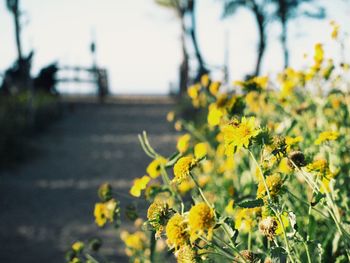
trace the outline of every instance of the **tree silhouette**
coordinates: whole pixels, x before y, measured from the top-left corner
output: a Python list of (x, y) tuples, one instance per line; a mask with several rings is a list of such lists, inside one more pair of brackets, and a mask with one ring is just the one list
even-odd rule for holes
[(238, 9), (242, 7), (246, 8), (252, 12), (254, 16), (255, 20), (257, 24), (259, 38), (258, 42), (257, 57), (255, 69), (253, 75), (259, 75), (261, 67), (262, 59), (266, 49), (267, 41), (267, 35), (266, 31), (269, 15), (268, 11), (271, 4), (271, 0), (264, 0), (260, 1), (256, 0), (224, 0), (224, 11), (223, 16), (225, 17), (230, 16), (235, 14)]
[[(275, 14), (274, 14), (279, 21), (282, 27), (280, 39), (283, 49), (284, 65), (285, 69), (289, 64), (289, 53), (287, 41), (288, 33), (288, 23), (290, 20), (299, 16), (304, 16), (312, 18), (321, 19), (325, 17), (325, 8), (315, 5), (315, 0), (271, 0), (276, 4)], [(302, 12), (300, 9), (303, 4), (308, 4), (312, 7), (312, 11), (306, 11)]]
[(10, 12), (12, 13), (14, 21), (15, 29), (15, 35), (17, 51), (18, 61), (24, 60), (23, 59), (22, 51), (21, 38), (20, 34), (21, 32), (21, 27), (19, 19), (20, 19), (19, 0), (6, 0), (7, 7)]
[(186, 92), (189, 81), (189, 50), (186, 44), (186, 40), (190, 39), (194, 49), (196, 59), (198, 63), (198, 69), (195, 75), (194, 79), (199, 81), (200, 76), (208, 72), (204, 61), (200, 51), (196, 34), (195, 4), (196, 4), (195, 0), (155, 0), (156, 3), (164, 7), (174, 10), (181, 23), (181, 34), (182, 56), (183, 54), (182, 62), (180, 68), (180, 94)]

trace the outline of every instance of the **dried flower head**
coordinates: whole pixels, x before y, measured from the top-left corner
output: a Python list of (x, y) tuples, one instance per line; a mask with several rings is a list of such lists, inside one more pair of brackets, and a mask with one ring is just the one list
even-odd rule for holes
[(275, 218), (270, 216), (262, 220), (259, 224), (259, 229), (262, 234), (266, 236), (269, 240), (273, 240), (274, 237), (276, 233), (275, 232), (278, 226), (278, 224)]
[(295, 168), (295, 166), (300, 167), (302, 167), (306, 165), (305, 156), (301, 151), (294, 151), (290, 153), (288, 157), (288, 164), (290, 168)]

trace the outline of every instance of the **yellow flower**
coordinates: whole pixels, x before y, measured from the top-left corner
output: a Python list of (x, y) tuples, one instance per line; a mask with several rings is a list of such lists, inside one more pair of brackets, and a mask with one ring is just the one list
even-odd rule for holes
[(150, 177), (146, 175), (141, 178), (137, 178), (134, 180), (132, 188), (130, 190), (130, 194), (136, 197), (140, 197), (141, 193), (142, 190), (146, 189), (146, 187), (150, 180)]
[(79, 253), (84, 247), (84, 243), (80, 241), (76, 241), (78, 242), (73, 243), (72, 248), (73, 251), (77, 253)]
[(335, 39), (333, 40), (337, 39), (339, 33), (339, 29), (340, 27), (333, 19), (330, 23), (330, 24), (332, 27), (332, 31), (331, 35), (332, 39)]
[(186, 193), (195, 187), (195, 182), (194, 184), (193, 180), (188, 179), (186, 180), (181, 181), (178, 185), (178, 189), (181, 194), (185, 194)]
[(243, 147), (248, 148), (251, 138), (256, 137), (254, 136), (258, 135), (259, 131), (256, 127), (255, 122), (255, 118), (253, 117), (248, 118), (242, 117), (242, 119), (240, 123), (231, 123), (227, 125), (223, 128), (224, 137), (226, 150), (226, 154), (231, 155), (233, 154), (235, 146), (236, 147), (238, 148)]
[(288, 146), (291, 146), (298, 143), (303, 141), (303, 137), (301, 136), (294, 137), (288, 136), (286, 136), (285, 141)]
[(154, 159), (148, 166), (146, 170), (149, 176), (154, 179), (155, 178), (156, 178), (160, 175), (161, 171), (161, 166), (166, 164), (167, 162), (167, 160), (166, 159), (162, 157), (157, 157), (159, 158)]
[(194, 152), (195, 158), (200, 159), (206, 156), (207, 154), (208, 148), (208, 144), (206, 143), (199, 143), (194, 146)]
[(197, 85), (190, 86), (187, 91), (189, 97), (193, 99), (194, 100), (198, 98), (199, 92), (200, 87), (199, 84), (195, 84)]
[(221, 84), (220, 82), (216, 81), (215, 81), (211, 83), (209, 87), (209, 91), (212, 95), (216, 96), (220, 88)]
[(188, 157), (183, 157), (178, 160), (174, 166), (173, 171), (174, 169), (174, 176), (176, 177), (173, 179), (179, 183), (180, 183), (187, 178), (190, 174), (191, 169), (196, 165), (196, 160), (190, 156), (186, 156)]
[(168, 122), (170, 122), (174, 121), (175, 117), (175, 112), (173, 111), (171, 111), (167, 113), (166, 118)]
[(321, 193), (329, 192), (330, 190), (330, 183), (332, 179), (336, 176), (336, 173), (332, 172), (329, 167), (327, 161), (324, 159), (318, 159), (320, 160), (316, 160), (307, 166), (307, 170), (310, 172), (314, 172), (317, 176), (321, 177), (321, 185), (320, 189)]
[(268, 84), (269, 78), (266, 76), (257, 76), (259, 77), (254, 77), (252, 80), (252, 82), (256, 84), (256, 85), (262, 89), (266, 89)]
[(210, 79), (208, 74), (205, 74), (201, 76), (201, 82), (202, 86), (207, 87), (209, 85)]
[(314, 66), (316, 69), (317, 70), (319, 69), (322, 63), (324, 58), (324, 54), (323, 45), (321, 43), (317, 43), (314, 48), (314, 61), (315, 65)]
[(146, 236), (145, 236), (144, 232), (138, 231), (134, 232), (136, 233), (131, 234), (126, 231), (123, 231), (120, 236), (122, 240), (129, 249), (138, 250), (143, 250), (145, 247)]
[(183, 135), (178, 138), (177, 145), (177, 150), (181, 153), (183, 153), (187, 151), (189, 147), (189, 143), (191, 138), (190, 134), (185, 134)]
[(109, 220), (111, 222), (113, 222), (114, 218), (114, 214), (117, 207), (117, 202), (113, 199), (112, 199), (107, 202), (103, 203), (96, 203), (95, 206), (94, 211), (95, 221), (98, 226), (101, 227)]
[(180, 120), (179, 120), (174, 123), (174, 127), (176, 131), (181, 131), (182, 129), (182, 124)]
[(318, 145), (319, 145), (324, 142), (327, 141), (335, 140), (339, 137), (339, 133), (335, 131), (324, 131), (326, 132), (322, 132), (319, 136), (318, 139), (315, 140), (315, 144)]
[[(268, 176), (265, 179), (267, 187), (272, 198), (276, 196), (280, 190), (283, 183), (281, 178), (279, 174), (275, 173), (275, 174)], [(262, 198), (267, 195), (265, 185), (263, 181), (264, 180), (260, 180), (259, 185), (258, 183), (257, 198)]]
[(171, 217), (166, 226), (167, 243), (169, 247), (173, 247), (176, 249), (178, 249), (184, 245), (188, 243), (189, 237), (187, 230), (188, 227), (184, 217), (177, 213), (172, 217)]
[(185, 245), (180, 248), (180, 250), (176, 253), (177, 255), (177, 263), (195, 263), (199, 262), (196, 260), (196, 253), (194, 249), (192, 249), (189, 245)]
[(210, 240), (212, 236), (213, 228), (215, 224), (215, 217), (214, 210), (207, 205), (207, 204), (203, 202), (197, 204), (190, 209), (189, 214), (189, 224), (191, 239), (192, 242), (196, 240), (200, 235), (207, 234), (207, 238)]
[(250, 232), (257, 223), (256, 219), (255, 221), (256, 214), (260, 212), (261, 210), (261, 208), (259, 207), (257, 208), (248, 208), (238, 209), (235, 218), (235, 228), (241, 231), (246, 232)]
[(208, 123), (210, 127), (213, 127), (219, 125), (221, 119), (224, 114), (223, 110), (218, 108), (215, 103), (211, 103), (213, 104), (210, 104), (207, 118)]
[(97, 225), (101, 227), (106, 223), (107, 219), (105, 216), (105, 205), (102, 203), (96, 203), (95, 206), (94, 211), (95, 221)]
[(234, 207), (233, 209), (234, 204), (234, 200), (230, 200), (228, 204), (225, 208), (225, 212), (230, 215), (233, 215), (234, 213)]

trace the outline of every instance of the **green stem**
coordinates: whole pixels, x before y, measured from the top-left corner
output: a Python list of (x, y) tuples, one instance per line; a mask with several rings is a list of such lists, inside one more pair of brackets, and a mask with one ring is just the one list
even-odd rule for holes
[(230, 246), (236, 253), (241, 260), (246, 263), (247, 262), (236, 247), (233, 241), (232, 240), (228, 230), (227, 227), (226, 223), (223, 223), (221, 226), (223, 230), (227, 236), (229, 240), (230, 244)]
[(303, 242), (305, 249), (308, 261), (308, 263), (312, 263), (310, 256), (310, 255), (307, 243), (305, 241)]
[(268, 198), (271, 202), (271, 198), (270, 194), (265, 178), (260, 166), (253, 154), (249, 149), (248, 151), (250, 154), (254, 162), (258, 168), (259, 171), (264, 184), (265, 189), (267, 193)]
[(190, 176), (194, 182), (199, 193), (205, 203), (210, 207), (212, 207), (208, 200), (206, 198), (202, 190), (197, 181), (194, 177), (190, 171), (190, 174), (189, 172)]

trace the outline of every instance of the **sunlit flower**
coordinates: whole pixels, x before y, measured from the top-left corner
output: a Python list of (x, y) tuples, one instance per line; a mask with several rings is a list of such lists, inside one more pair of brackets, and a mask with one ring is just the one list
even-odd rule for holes
[(137, 178), (134, 180), (132, 188), (130, 190), (130, 194), (136, 197), (140, 197), (141, 193), (142, 190), (146, 189), (146, 187), (150, 180), (151, 180), (149, 176), (146, 175), (140, 178)]
[(191, 135), (189, 134), (186, 134), (182, 135), (182, 136), (178, 138), (177, 145), (177, 150), (181, 153), (183, 153), (187, 151), (189, 147), (189, 143), (191, 138)]
[(216, 96), (217, 95), (221, 85), (221, 83), (217, 81), (214, 81), (213, 83), (212, 81), (209, 87), (209, 91), (212, 95)]
[(137, 231), (135, 233), (131, 234), (126, 231), (123, 231), (120, 236), (122, 240), (129, 249), (138, 250), (143, 250), (145, 247), (145, 243), (147, 239), (147, 238), (144, 233), (145, 232)]
[(193, 99), (197, 99), (199, 94), (200, 85), (196, 84), (197, 85), (190, 86), (187, 91), (189, 97)]
[(194, 152), (195, 158), (200, 159), (206, 156), (207, 154), (208, 148), (208, 144), (203, 142), (204, 143), (199, 143), (194, 146)]
[(331, 35), (332, 39), (335, 39), (333, 40), (337, 39), (339, 33), (339, 29), (340, 27), (333, 19), (330, 23), (331, 27), (332, 25), (332, 30)]
[(241, 231), (246, 232), (250, 232), (257, 223), (256, 218), (257, 214), (261, 212), (261, 207), (256, 207), (258, 208), (243, 208), (237, 209), (235, 217), (235, 228)]
[(191, 241), (195, 241), (198, 237), (199, 236), (206, 234), (207, 238), (211, 240), (213, 228), (215, 224), (215, 217), (214, 210), (205, 203), (202, 202), (197, 204), (190, 209), (189, 214), (189, 224), (191, 237)]
[(230, 215), (233, 215), (234, 213), (234, 200), (230, 200), (226, 207), (225, 208), (225, 212)]
[(318, 145), (326, 141), (336, 140), (339, 136), (339, 132), (333, 131), (326, 131), (319, 134), (319, 137), (315, 140), (315, 144)]
[(173, 248), (178, 249), (182, 246), (188, 243), (189, 239), (189, 235), (187, 231), (188, 227), (184, 217), (177, 213), (171, 217), (166, 226), (167, 244), (168, 242), (169, 247), (175, 247)]
[(167, 160), (166, 159), (162, 157), (157, 157), (159, 158), (154, 159), (148, 166), (146, 170), (148, 174), (151, 178), (156, 178), (160, 175), (161, 171), (161, 166), (166, 164), (167, 162)]
[(259, 131), (256, 126), (254, 117), (246, 118), (247, 117), (242, 117), (242, 119), (240, 123), (235, 122), (227, 125), (223, 128), (224, 138), (225, 142), (226, 152), (228, 155), (232, 155), (233, 152), (235, 147), (239, 148), (242, 147), (248, 148), (251, 139), (257, 135), (258, 135)]
[(202, 85), (202, 86), (207, 87), (208, 87), (210, 80), (209, 75), (207, 74), (203, 74), (205, 75), (202, 75), (200, 80)]
[(210, 104), (207, 119), (208, 123), (210, 127), (213, 127), (219, 125), (222, 117), (224, 115), (224, 111), (221, 109), (219, 109), (215, 103), (211, 103), (213, 104)]
[(191, 169), (196, 165), (196, 161), (193, 157), (189, 156), (185, 157), (180, 158), (175, 164), (174, 167), (174, 176), (176, 177), (173, 179), (179, 183), (186, 179), (187, 179), (190, 174)]

